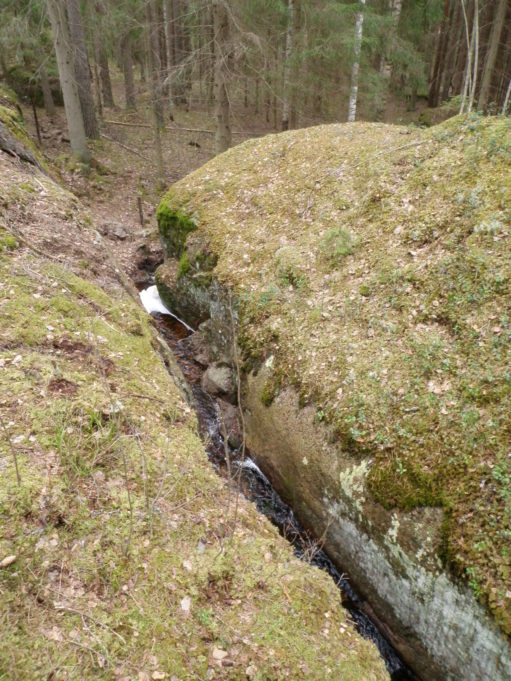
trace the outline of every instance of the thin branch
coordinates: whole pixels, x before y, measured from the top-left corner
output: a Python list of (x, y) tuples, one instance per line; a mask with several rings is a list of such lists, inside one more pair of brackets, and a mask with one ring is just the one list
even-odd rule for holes
[[(150, 159), (143, 155), (139, 152), (131, 147), (128, 146), (102, 132), (99, 134), (104, 138), (118, 145), (133, 154), (141, 158), (147, 162), (150, 162)], [(144, 125), (141, 126), (137, 124), (137, 127), (152, 127)]]
[(59, 611), (67, 612), (81, 616), (87, 618), (99, 626), (110, 632), (118, 638), (125, 646), (127, 645), (126, 641), (120, 634), (110, 627), (104, 623), (94, 618), (87, 613), (80, 611), (76, 609), (60, 605), (56, 605), (55, 609)]

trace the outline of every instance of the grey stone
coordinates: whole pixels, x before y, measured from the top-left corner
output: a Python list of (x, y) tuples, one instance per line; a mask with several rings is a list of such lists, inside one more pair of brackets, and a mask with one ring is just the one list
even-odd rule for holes
[(219, 363), (214, 363), (208, 367), (203, 376), (201, 382), (202, 389), (213, 396), (221, 396), (229, 402), (233, 403), (235, 400), (235, 384), (232, 369), (227, 365)]
[(219, 399), (218, 404), (223, 425), (221, 432), (227, 436), (227, 441), (230, 447), (237, 450), (242, 444), (242, 432), (238, 407), (223, 400)]
[(124, 240), (128, 237), (128, 233), (125, 229), (122, 224), (118, 223), (110, 223), (106, 222), (101, 225), (101, 233), (106, 236), (112, 239)]

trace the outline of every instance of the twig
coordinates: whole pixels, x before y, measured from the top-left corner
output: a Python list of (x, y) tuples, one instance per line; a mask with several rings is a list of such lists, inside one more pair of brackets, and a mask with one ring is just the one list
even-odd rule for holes
[(237, 342), (236, 327), (234, 317), (232, 301), (232, 295), (230, 292), (229, 297), (229, 310), (231, 322), (231, 328), (233, 347), (233, 358), (236, 375), (237, 389), (237, 401), (241, 427), (242, 444), (241, 445), (241, 460), (238, 473), (234, 512), (231, 542), (236, 528), (239, 503), (239, 499), (241, 492), (241, 483), (243, 467), (246, 455), (246, 428), (241, 401), (241, 368), (237, 348)]
[(118, 145), (124, 149), (150, 163), (150, 159), (131, 147), (128, 146), (102, 132), (100, 135), (106, 139)]
[(139, 195), (137, 198), (137, 203), (139, 214), (139, 218), (141, 226), (142, 228), (145, 225), (143, 212), (142, 201), (141, 197)]
[(99, 626), (107, 630), (113, 634), (125, 645), (127, 645), (126, 641), (120, 634), (104, 623), (98, 620), (97, 620), (87, 613), (79, 611), (79, 610), (60, 605), (56, 605), (55, 609), (59, 611), (67, 612), (81, 616), (87, 618)]
[(148, 400), (152, 402), (156, 402), (163, 405), (167, 405), (168, 404), (164, 401), (160, 399), (153, 396), (149, 396), (137, 393), (126, 393), (126, 397), (127, 396), (143, 399)]
[(123, 448), (122, 454), (124, 474), (129, 507), (130, 513), (130, 528), (128, 536), (124, 550), (126, 556), (129, 552), (130, 546), (133, 533), (133, 504), (129, 487), (129, 482), (127, 469), (126, 454)]
[[(177, 126), (164, 127), (160, 129), (165, 132), (176, 131), (191, 132), (204, 133), (213, 135), (215, 134), (215, 130), (196, 128), (180, 127), (182, 126)], [(152, 125), (141, 123), (136, 123), (108, 120), (104, 120), (105, 124), (116, 125), (125, 127), (152, 128)], [(269, 131), (232, 131), (232, 135), (263, 136), (269, 134)], [(112, 139), (107, 136), (102, 133), (107, 139)]]
[(96, 650), (95, 650), (91, 647), (73, 640), (71, 639), (64, 639), (64, 642), (71, 644), (83, 649), (96, 656), (96, 661), (99, 665), (99, 658), (100, 658), (104, 657)]

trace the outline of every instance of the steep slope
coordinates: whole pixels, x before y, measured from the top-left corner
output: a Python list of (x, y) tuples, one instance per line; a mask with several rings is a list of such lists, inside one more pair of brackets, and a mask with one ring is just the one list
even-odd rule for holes
[(374, 646), (361, 640), (341, 609), (338, 591), (327, 576), (295, 559), (289, 546), (252, 506), (241, 499), (237, 525), (233, 529), (227, 487), (208, 464), (194, 414), (179, 391), (157, 351), (156, 332), (148, 317), (120, 283), (120, 274), (78, 200), (32, 166), (0, 152), (0, 520), (0, 677), (7, 679), (146, 679), (335, 678), (375, 680), (389, 678)]
[[(379, 546), (391, 573), (411, 561), (405, 582), (413, 594), (412, 577), (437, 590), (441, 574), (459, 590), (459, 603), (474, 601), (474, 622), (487, 621), (476, 600), (486, 604), (502, 631), (492, 642), (472, 631), (473, 619), (463, 632), (438, 628), (434, 645), (424, 641), (428, 661), (435, 657), (443, 673), (461, 673), (463, 659), (469, 654), (477, 666), (480, 649), (469, 652), (462, 647), (485, 647), (493, 661), (487, 669), (501, 677), (510, 662), (511, 606), (510, 576), (511, 465), (509, 443), (511, 429), (511, 120), (475, 117), (467, 121), (457, 118), (426, 131), (372, 124), (323, 126), (250, 141), (229, 151), (173, 186), (159, 208), (159, 225), (169, 255), (179, 258), (179, 266), (170, 261), (158, 272), (159, 289), (169, 304), (198, 323), (209, 316), (207, 288), (212, 280), (235, 293), (240, 312), (239, 343), (245, 354), (248, 386), (246, 402), (250, 440), (280, 490), (298, 506), (304, 520), (321, 533), (328, 526), (331, 552), (347, 565), (366, 593), (388, 587), (378, 612), (396, 628), (428, 631), (447, 615), (417, 588), (417, 598), (427, 598), (422, 612), (405, 614), (411, 602), (399, 604), (398, 580), (360, 576), (361, 555), (351, 554), (334, 535), (348, 517)], [(409, 656), (421, 659), (417, 648)], [(429, 678), (440, 672), (433, 666)]]

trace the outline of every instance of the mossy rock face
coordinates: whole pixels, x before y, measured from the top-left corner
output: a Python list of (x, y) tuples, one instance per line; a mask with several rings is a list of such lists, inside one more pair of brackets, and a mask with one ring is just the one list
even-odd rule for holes
[(172, 210), (168, 204), (169, 198), (162, 200), (158, 208), (156, 215), (159, 229), (166, 256), (180, 258), (183, 253), (186, 239), (189, 234), (197, 229), (195, 222), (187, 213), (182, 210)]
[[(445, 561), (442, 569), (488, 607), (505, 634), (511, 634), (509, 525), (511, 520), (511, 472), (508, 464), (511, 403), (511, 121), (507, 118), (456, 117), (426, 131), (375, 124), (322, 126), (246, 142), (213, 160), (172, 187), (168, 207), (195, 216), (199, 235), (218, 259), (212, 274), (240, 303), (240, 336), (246, 357), (260, 362), (271, 353), (277, 370), (300, 396), (300, 405), (315, 403), (322, 419), (338, 437), (336, 444), (357, 464), (372, 462), (363, 477), (367, 494), (389, 512), (409, 513), (430, 508), (447, 518), (436, 535), (436, 552)], [(271, 377), (261, 396), (270, 409), (276, 397)]]
[(14, 93), (8, 89), (0, 87), (0, 122), (1, 148), (8, 153), (16, 156), (35, 165), (38, 165), (40, 169), (48, 169), (41, 155), (38, 151), (34, 143), (27, 133), (23, 123), (23, 116)]

